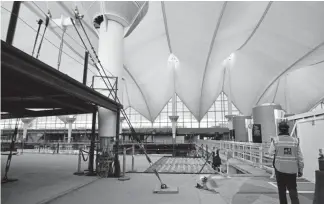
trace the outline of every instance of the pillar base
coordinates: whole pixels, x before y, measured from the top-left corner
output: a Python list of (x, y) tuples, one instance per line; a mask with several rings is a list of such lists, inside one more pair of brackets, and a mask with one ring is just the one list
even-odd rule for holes
[(129, 177), (125, 175), (121, 176), (123, 177), (118, 178), (119, 181), (123, 181), (130, 180), (130, 177)]
[(114, 177), (118, 178), (121, 177), (121, 172), (120, 163), (118, 159), (116, 160), (115, 158), (114, 163), (115, 170), (114, 173)]
[(85, 175), (84, 172), (80, 171), (81, 172), (76, 172), (72, 174), (74, 175), (79, 175), (77, 176)]
[(86, 176), (97, 176), (97, 173), (95, 172), (91, 172), (87, 171), (89, 172), (83, 174)]
[(2, 179), (1, 182), (1, 184), (12, 182), (18, 181), (18, 179), (10, 178), (12, 179), (9, 178), (5, 178), (7, 179)]

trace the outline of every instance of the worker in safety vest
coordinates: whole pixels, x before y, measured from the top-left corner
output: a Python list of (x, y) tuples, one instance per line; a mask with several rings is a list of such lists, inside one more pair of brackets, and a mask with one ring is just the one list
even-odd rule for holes
[(279, 136), (273, 139), (269, 150), (269, 154), (274, 156), (274, 165), (279, 195), (280, 204), (287, 204), (286, 191), (288, 189), (292, 204), (299, 204), (296, 177), (301, 177), (303, 174), (304, 163), (303, 162), (303, 156), (300, 148), (298, 139), (289, 136), (289, 126), (286, 121), (279, 122)]

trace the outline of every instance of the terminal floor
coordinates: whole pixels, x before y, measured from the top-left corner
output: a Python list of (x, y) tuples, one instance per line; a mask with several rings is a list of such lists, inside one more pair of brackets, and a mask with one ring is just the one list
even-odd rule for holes
[[(81, 185), (88, 184), (61, 197), (51, 201), (51, 203), (62, 204), (98, 204), (102, 203), (121, 204), (137, 203), (148, 204), (163, 204), (167, 203), (184, 204), (214, 203), (253, 204), (263, 203), (266, 204), (279, 203), (276, 187), (268, 177), (240, 177), (224, 178), (216, 174), (213, 178), (218, 186), (214, 188), (217, 193), (198, 189), (194, 187), (202, 175), (180, 174), (160, 174), (163, 181), (170, 186), (179, 187), (179, 194), (153, 194), (153, 190), (159, 182), (155, 175), (150, 173), (146, 173), (126, 174), (132, 179), (122, 182), (114, 178), (100, 179), (96, 180), (96, 177), (74, 176), (71, 174), (75, 171), (77, 160), (77, 156), (73, 155), (45, 155), (25, 154), (20, 156), (14, 156), (9, 176), (12, 178), (18, 178), (19, 181), (2, 185), (1, 194), (1, 203), (7, 204), (30, 203), (40, 203), (45, 200), (56, 196)], [(299, 193), (300, 203), (307, 204), (312, 204), (313, 193)], [(142, 169), (147, 168), (148, 164), (145, 160), (136, 159), (138, 169)], [(6, 160), (6, 156), (1, 156), (2, 174)], [(156, 156), (151, 156), (157, 161), (160, 157)], [(86, 168), (86, 164), (83, 164), (83, 168)], [(306, 192), (309, 189), (301, 189)]]
[[(279, 203), (276, 188), (269, 184), (267, 179), (263, 178), (243, 177), (235, 177), (227, 179), (221, 179), (217, 178), (216, 181), (218, 187), (214, 190), (218, 193), (198, 189), (194, 187), (198, 181), (200, 176), (196, 175), (166, 174), (161, 175), (164, 182), (173, 187), (179, 187), (179, 194), (153, 194), (153, 190), (159, 182), (153, 174), (129, 174), (132, 180), (126, 181), (119, 181), (113, 178), (105, 179), (101, 179), (85, 187), (56, 200), (52, 203), (59, 204), (65, 204), (96, 203), (101, 204), (108, 203), (124, 204), (133, 203), (152, 204), (150, 203), (159, 204), (173, 203), (176, 204), (208, 204), (212, 203), (223, 204), (272, 204)], [(312, 194), (299, 194), (300, 203), (307, 204), (312, 204)]]
[[(52, 197), (54, 197), (65, 192), (89, 183), (97, 179), (96, 177), (76, 176), (72, 174), (77, 170), (78, 155), (29, 154), (25, 153), (26, 154), (13, 156), (8, 177), (9, 178), (15, 178), (19, 180), (11, 183), (1, 184), (1, 204), (18, 204), (22, 203), (27, 204), (31, 204), (40, 203)], [(140, 172), (144, 172), (149, 166), (149, 165), (144, 155), (139, 155), (135, 157), (135, 169)], [(3, 177), (7, 160), (7, 156), (1, 155), (1, 177)], [(126, 169), (131, 171), (131, 156), (127, 156), (127, 162)], [(164, 155), (151, 155), (152, 162), (154, 162), (161, 158)], [(81, 168), (82, 170), (87, 169), (88, 162), (82, 162)], [(122, 162), (122, 157), (120, 157), (120, 161)]]

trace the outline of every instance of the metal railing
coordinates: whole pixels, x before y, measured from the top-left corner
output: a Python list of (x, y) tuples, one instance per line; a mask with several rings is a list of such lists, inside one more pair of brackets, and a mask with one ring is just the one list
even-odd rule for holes
[(265, 169), (271, 171), (272, 165), (273, 157), (268, 154), (269, 146), (270, 148), (270, 143), (261, 144), (257, 143), (238, 142), (232, 141), (228, 141), (206, 140), (200, 140), (198, 141), (197, 142), (198, 146), (200, 145), (204, 150), (209, 152), (214, 151), (219, 148), (220, 152), (221, 153), (225, 153), (222, 151), (231, 151), (233, 155), (233, 158), (243, 161), (257, 167)]
[[(160, 140), (158, 141), (142, 141), (143, 144), (173, 144), (171, 140)], [(138, 144), (138, 142), (131, 140), (120, 140), (119, 143), (120, 145), (127, 144)], [(176, 144), (190, 144), (192, 143), (182, 140), (180, 141), (176, 141)]]

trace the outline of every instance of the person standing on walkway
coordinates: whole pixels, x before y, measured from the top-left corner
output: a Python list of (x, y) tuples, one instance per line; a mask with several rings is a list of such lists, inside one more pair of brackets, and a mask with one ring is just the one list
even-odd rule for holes
[(216, 156), (214, 151), (213, 154), (214, 152), (213, 159), (213, 164), (212, 162), (213, 169), (218, 171), (218, 172), (220, 171), (221, 159), (219, 153), (219, 149), (217, 149), (217, 151)]
[(277, 183), (279, 195), (280, 204), (287, 204), (286, 190), (288, 189), (291, 201), (292, 204), (299, 204), (296, 176), (301, 177), (303, 174), (304, 163), (303, 162), (303, 156), (300, 148), (298, 139), (289, 136), (289, 126), (286, 121), (279, 122), (279, 136), (272, 141), (269, 151), (269, 154), (274, 156), (274, 165)]

